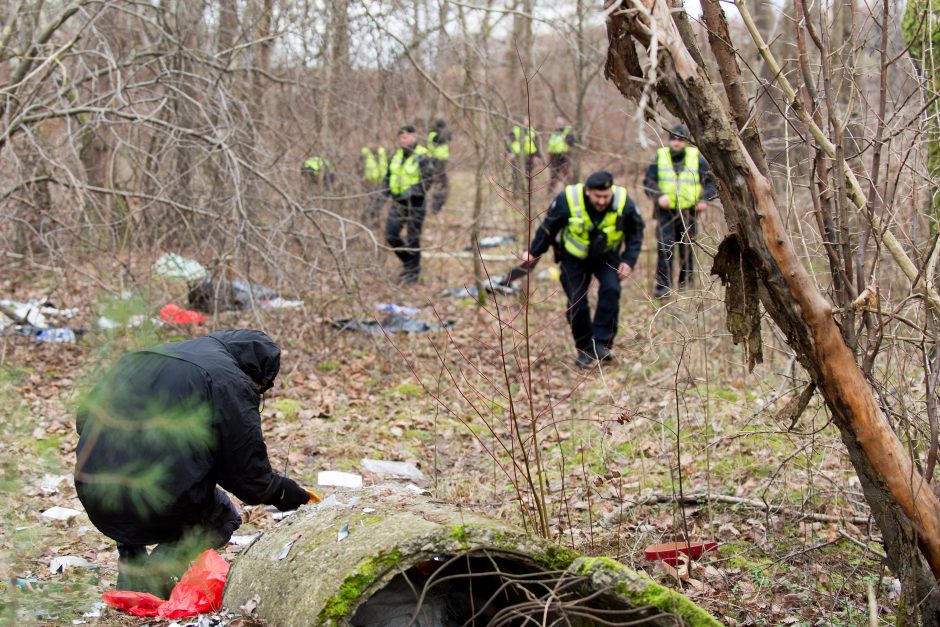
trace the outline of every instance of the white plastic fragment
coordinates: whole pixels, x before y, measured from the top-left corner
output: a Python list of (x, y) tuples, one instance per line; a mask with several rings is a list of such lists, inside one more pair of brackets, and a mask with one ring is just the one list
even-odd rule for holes
[(52, 559), (49, 566), (49, 571), (53, 573), (64, 573), (68, 568), (91, 569), (97, 569), (98, 565), (88, 561), (83, 558), (76, 556), (59, 556)]
[(40, 479), (39, 486), (42, 491), (48, 494), (52, 494), (58, 492), (60, 487), (63, 482), (68, 484), (70, 486), (74, 486), (74, 479), (72, 475), (58, 475), (46, 474)]
[(349, 536), (349, 527), (348, 523), (342, 526), (338, 532), (337, 537), (337, 543), (343, 540)]
[(383, 476), (389, 476), (410, 479), (414, 481), (424, 481), (425, 477), (419, 469), (409, 462), (402, 462), (368, 459), (362, 458), (361, 465), (368, 471)]
[(362, 487), (363, 483), (361, 475), (338, 471), (322, 471), (318, 473), (317, 486), (327, 486), (351, 488), (357, 489)]
[(376, 510), (374, 508), (366, 507), (367, 508), (363, 508), (362, 513), (364, 514), (368, 514), (376, 512)]
[(289, 554), (292, 547), (294, 543), (294, 540), (289, 540), (284, 546), (278, 556), (276, 560), (282, 560), (286, 558)]
[(81, 514), (78, 510), (56, 506), (55, 506), (41, 513), (42, 518), (51, 521), (67, 522)]
[(101, 618), (101, 611), (107, 607), (106, 603), (100, 602), (95, 602), (92, 606), (90, 611), (83, 613), (83, 618)]
[(429, 491), (416, 485), (412, 484), (405, 485), (406, 490), (415, 494), (423, 495), (431, 493)]
[(232, 535), (228, 543), (238, 546), (245, 546), (251, 544), (254, 540), (258, 538), (260, 534), (252, 534), (248, 535)]

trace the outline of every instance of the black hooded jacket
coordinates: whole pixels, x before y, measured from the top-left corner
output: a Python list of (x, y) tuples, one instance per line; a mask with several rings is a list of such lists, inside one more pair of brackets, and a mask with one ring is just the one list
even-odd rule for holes
[[(189, 341), (167, 344), (123, 356), (80, 405), (76, 426), (80, 437), (77, 449), (76, 488), (91, 520), (105, 535), (129, 543), (157, 543), (179, 533), (173, 529), (201, 524), (218, 485), (248, 504), (273, 504), (282, 509), (296, 508), (303, 489), (291, 480), (273, 472), (262, 435), (259, 410), (260, 394), (271, 387), (280, 367), (280, 349), (265, 333), (251, 330), (227, 330)], [(169, 537), (158, 537), (165, 528)]]

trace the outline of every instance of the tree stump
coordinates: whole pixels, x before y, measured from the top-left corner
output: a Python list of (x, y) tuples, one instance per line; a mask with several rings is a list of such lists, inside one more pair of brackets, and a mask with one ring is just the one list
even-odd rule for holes
[(586, 558), (571, 550), (532, 536), (501, 521), (462, 511), (459, 507), (386, 485), (357, 492), (338, 493), (315, 506), (306, 506), (263, 534), (232, 563), (223, 602), (231, 609), (254, 607), (254, 616), (279, 627), (318, 625), (397, 626), (520, 624), (523, 616), (554, 619), (565, 616), (575, 625), (593, 625), (595, 616), (611, 622), (640, 621), (632, 624), (667, 625), (719, 625), (716, 620), (681, 594), (659, 585), (609, 558)]

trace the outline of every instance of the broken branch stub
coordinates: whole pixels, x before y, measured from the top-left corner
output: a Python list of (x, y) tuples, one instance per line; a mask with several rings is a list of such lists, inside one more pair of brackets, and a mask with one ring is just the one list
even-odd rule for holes
[(713, 262), (711, 274), (718, 276), (726, 289), (725, 304), (727, 316), (726, 324), (735, 345), (743, 343), (746, 351), (749, 371), (753, 371), (755, 365), (762, 362), (762, 350), (757, 265), (741, 247), (738, 237), (732, 233), (722, 241)]
[(306, 506), (260, 537), (235, 560), (230, 571), (224, 599), (225, 606), (235, 609), (255, 600), (254, 616), (281, 627), (316, 625), (397, 625), (462, 624), (473, 617), (476, 624), (500, 623), (503, 618), (531, 616), (540, 624), (543, 615), (560, 619), (570, 616), (575, 624), (585, 624), (583, 618), (594, 612), (605, 620), (653, 625), (719, 625), (718, 621), (678, 592), (672, 591), (610, 559), (581, 557), (574, 551), (528, 535), (510, 525), (394, 487), (380, 486), (326, 500), (314, 507)]

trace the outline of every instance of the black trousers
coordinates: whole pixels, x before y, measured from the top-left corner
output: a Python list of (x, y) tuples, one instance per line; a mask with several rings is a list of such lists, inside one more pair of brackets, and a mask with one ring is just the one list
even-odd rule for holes
[(431, 208), (433, 213), (439, 213), (443, 207), (449, 195), (449, 181), (447, 171), (448, 161), (442, 160), (435, 160), (434, 163), (433, 189), (432, 193)]
[[(119, 556), (117, 589), (149, 592), (161, 598), (167, 599), (173, 587), (193, 559), (208, 548), (220, 548), (227, 544), (235, 530), (241, 525), (242, 519), (228, 496), (220, 488), (215, 488), (211, 501), (205, 504), (201, 516), (203, 522), (198, 525), (164, 523), (163, 528), (152, 536), (150, 542), (145, 535), (135, 534), (139, 543), (117, 542)], [(147, 545), (160, 542), (148, 555)]]
[(554, 189), (557, 183), (568, 184), (571, 173), (571, 161), (568, 153), (552, 153), (549, 157), (550, 181), (550, 188)]
[[(576, 348), (593, 354), (594, 343), (611, 348), (618, 328), (619, 306), (621, 287), (617, 272), (620, 261), (616, 255), (608, 254), (596, 259), (579, 260), (563, 252), (560, 256), (560, 281), (569, 301), (566, 316), (570, 325)], [(587, 294), (592, 276), (598, 279), (599, 285), (596, 309), (592, 320)]]
[(696, 212), (694, 208), (681, 210), (665, 209), (656, 207), (658, 251), (657, 260), (656, 283), (655, 288), (657, 292), (663, 292), (671, 287), (673, 261), (678, 251), (679, 267), (679, 275), (678, 279), (679, 287), (684, 287), (692, 277), (693, 269), (693, 254), (692, 245), (695, 240), (697, 228), (696, 221)]
[[(417, 279), (420, 272), (420, 243), (421, 233), (426, 215), (425, 197), (411, 197), (404, 201), (394, 199), (389, 209), (385, 232), (386, 242), (393, 248), (396, 255), (403, 263), (402, 277)], [(405, 230), (405, 238), (400, 234)]]

